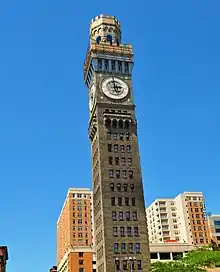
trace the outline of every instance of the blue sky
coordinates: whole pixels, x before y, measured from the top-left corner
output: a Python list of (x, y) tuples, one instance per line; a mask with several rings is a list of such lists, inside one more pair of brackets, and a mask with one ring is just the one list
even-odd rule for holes
[(88, 31), (90, 20), (100, 13), (116, 15), (121, 22), (124, 42), (133, 44), (136, 62), (133, 75), (135, 98), (139, 128), (139, 135), (146, 201), (149, 205), (157, 197), (171, 197), (183, 191), (203, 191), (207, 202), (208, 210), (214, 213), (220, 213), (219, 199), (220, 161), (220, 111), (219, 107), (220, 97), (220, 59), (219, 18), (220, 1), (190, 0), (179, 1), (173, 0), (106, 1), (40, 0), (36, 1), (22, 0), (0, 1), (0, 31), (1, 35), (0, 50), (0, 185), (1, 199), (0, 234), (0, 244), (6, 244), (9, 248), (8, 272), (47, 271), (56, 262), (56, 221), (69, 187), (91, 187), (91, 175), (90, 148), (87, 134), (88, 120), (88, 104), (87, 91), (83, 82), (83, 63), (88, 44)]

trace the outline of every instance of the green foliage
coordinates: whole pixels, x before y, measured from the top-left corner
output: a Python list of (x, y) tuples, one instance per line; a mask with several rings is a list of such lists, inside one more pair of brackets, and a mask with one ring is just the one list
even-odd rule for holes
[(215, 251), (208, 249), (204, 249), (204, 248), (202, 249), (189, 252), (183, 260), (184, 263), (187, 264), (193, 264), (199, 267), (208, 267), (206, 268), (217, 267), (220, 263), (220, 251)]
[(154, 272), (199, 272), (206, 271), (205, 268), (207, 268), (220, 267), (220, 251), (214, 251), (209, 247), (203, 247), (190, 252), (181, 260), (175, 261), (162, 262), (158, 262), (152, 263), (152, 266), (151, 271)]
[(156, 262), (152, 264), (152, 266), (151, 271), (154, 272), (198, 272), (207, 271), (203, 269), (191, 264), (186, 264), (180, 261), (175, 261), (173, 262)]

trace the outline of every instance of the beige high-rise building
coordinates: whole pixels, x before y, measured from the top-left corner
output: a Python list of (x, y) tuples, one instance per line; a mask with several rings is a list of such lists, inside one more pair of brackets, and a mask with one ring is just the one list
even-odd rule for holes
[(93, 272), (95, 268), (94, 265), (95, 261), (94, 256), (93, 243), (93, 239), (92, 235), (93, 231), (92, 226), (93, 226), (92, 207), (92, 192), (88, 189), (84, 189), (72, 188), (68, 190), (68, 192), (62, 210), (58, 219), (57, 226), (57, 268), (58, 272)]
[(207, 221), (205, 206), (203, 194), (200, 192), (185, 192), (180, 194), (174, 198), (169, 198), (157, 199), (146, 209), (147, 221), (148, 221), (149, 237), (150, 243), (185, 243), (185, 244), (198, 246), (208, 244), (211, 242), (210, 237), (208, 229), (208, 219)]

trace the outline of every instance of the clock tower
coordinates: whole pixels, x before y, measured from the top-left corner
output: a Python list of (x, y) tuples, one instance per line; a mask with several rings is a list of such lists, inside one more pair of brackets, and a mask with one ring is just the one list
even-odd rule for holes
[(84, 65), (84, 77), (85, 83), (88, 88), (90, 117), (89, 122), (89, 133), (92, 155), (92, 171), (94, 210), (94, 234), (96, 250), (97, 268), (98, 272), (133, 271), (141, 271), (148, 272), (150, 268), (149, 246), (143, 189), (137, 131), (137, 121), (135, 115), (135, 107), (133, 98), (132, 81), (133, 54), (131, 45), (122, 43), (120, 23), (115, 17), (101, 15), (93, 19), (90, 26), (90, 41)]

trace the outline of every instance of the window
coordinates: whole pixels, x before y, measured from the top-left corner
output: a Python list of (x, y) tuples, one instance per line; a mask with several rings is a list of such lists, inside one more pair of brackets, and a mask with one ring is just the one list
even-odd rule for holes
[(197, 220), (197, 224), (201, 224), (201, 220)]
[(112, 144), (108, 144), (108, 152), (112, 152)]
[(128, 158), (128, 165), (131, 166), (132, 164), (132, 158)]
[(109, 170), (109, 177), (112, 178), (114, 177), (113, 170)]
[(130, 138), (130, 135), (127, 131), (126, 136), (126, 137), (127, 142)]
[(199, 208), (195, 208), (195, 212), (199, 212)]
[(113, 72), (115, 69), (115, 60), (111, 60), (111, 68)]
[(127, 145), (126, 150), (129, 154), (131, 151), (131, 145)]
[(200, 218), (200, 215), (198, 214), (196, 214), (196, 218)]
[(136, 221), (137, 219), (137, 212), (133, 212), (133, 220)]
[(121, 136), (119, 136), (120, 140), (123, 140), (124, 136), (125, 135), (121, 132), (119, 135)]
[(117, 185), (117, 191), (120, 192), (121, 190), (121, 184), (119, 182)]
[(117, 227), (113, 227), (113, 234), (114, 236), (118, 236), (118, 228)]
[(129, 251), (130, 253), (133, 252), (133, 243), (129, 243)]
[(82, 219), (78, 219), (78, 224), (82, 224)]
[(134, 184), (130, 184), (130, 187), (131, 191), (134, 191)]
[(78, 217), (81, 218), (82, 218), (82, 213), (78, 213)]
[(125, 205), (128, 206), (129, 206), (129, 197), (125, 197)]
[(175, 217), (176, 217), (176, 213), (172, 213), (172, 216)]
[[(82, 207), (80, 206), (78, 206), (77, 209), (78, 211), (82, 211)], [(78, 202), (78, 204), (79, 204), (79, 203)]]
[(124, 153), (125, 151), (125, 147), (126, 146), (122, 145), (120, 147), (121, 152)]
[(128, 184), (125, 183), (124, 186), (124, 192), (127, 192), (128, 190)]
[(107, 132), (107, 139), (110, 140), (111, 140), (111, 132)]
[(114, 152), (117, 153), (118, 151), (118, 144), (115, 144), (114, 147)]
[(83, 260), (79, 260), (79, 265), (83, 265), (84, 263), (84, 261)]
[(129, 170), (129, 178), (132, 179), (133, 177), (133, 171), (131, 170)]
[(123, 127), (123, 121), (121, 120), (119, 120), (119, 128), (122, 129)]
[(124, 217), (123, 212), (120, 211), (119, 214), (119, 220), (122, 220), (120, 221), (124, 220)]
[(124, 227), (120, 227), (120, 234), (121, 236), (125, 236), (125, 232)]
[(112, 211), (112, 218), (113, 220), (117, 220), (117, 215), (116, 211)]
[(121, 72), (122, 70), (122, 62), (120, 61), (118, 61), (118, 71)]
[(135, 197), (132, 197), (132, 206), (135, 206), (136, 205), (136, 201)]
[(79, 272), (84, 272), (84, 268), (79, 268)]
[(125, 129), (129, 129), (129, 125), (130, 125), (128, 120), (126, 120), (125, 123)]
[(113, 128), (117, 128), (117, 120), (114, 119), (112, 122), (112, 126)]
[(110, 183), (110, 187), (112, 192), (114, 191), (114, 183)]
[(202, 231), (202, 226), (198, 226), (198, 231)]
[(119, 165), (119, 157), (115, 157), (115, 164), (118, 165)]
[[(98, 67), (99, 69), (102, 69), (102, 60), (101, 59), (98, 59)], [(99, 43), (99, 41), (101, 40), (101, 37), (100, 36), (97, 37), (97, 43)], [(98, 40), (100, 40), (98, 41)], [(99, 38), (99, 39), (98, 38)]]
[(126, 253), (126, 244), (124, 243), (122, 243), (121, 246), (122, 253)]
[(112, 165), (113, 163), (113, 157), (109, 157), (109, 165)]
[(124, 66), (125, 73), (128, 73), (128, 62), (126, 62), (125, 61)]
[(113, 139), (116, 140), (117, 140), (117, 133), (114, 133), (113, 135)]
[(139, 231), (138, 227), (134, 227), (134, 234), (135, 236), (139, 236)]
[(140, 243), (136, 243), (135, 247), (136, 251), (136, 253), (140, 253), (141, 251), (140, 247)]
[(83, 252), (79, 252), (78, 255), (79, 257), (83, 257), (84, 255), (84, 253)]
[(114, 253), (118, 253), (119, 251), (119, 247), (118, 243), (114, 243)]
[(122, 165), (125, 166), (125, 157), (122, 157), (121, 160)]
[(116, 205), (115, 201), (115, 197), (111, 197), (111, 205), (114, 206)]
[(116, 178), (120, 178), (120, 170), (116, 170)]
[(120, 260), (118, 259), (115, 260), (116, 271), (119, 271), (120, 269)]
[(127, 177), (127, 171), (126, 170), (122, 170), (122, 177), (125, 178)]
[(142, 261), (141, 260), (137, 260), (137, 268), (138, 270), (142, 270)]
[(127, 260), (123, 260), (122, 264), (123, 268), (123, 270), (128, 270), (128, 264)]
[(131, 227), (127, 227), (127, 234), (128, 236), (132, 236), (132, 228)]
[(128, 210), (126, 213), (126, 220), (130, 220), (130, 212)]
[(118, 197), (118, 205), (121, 206), (122, 206), (122, 197)]

